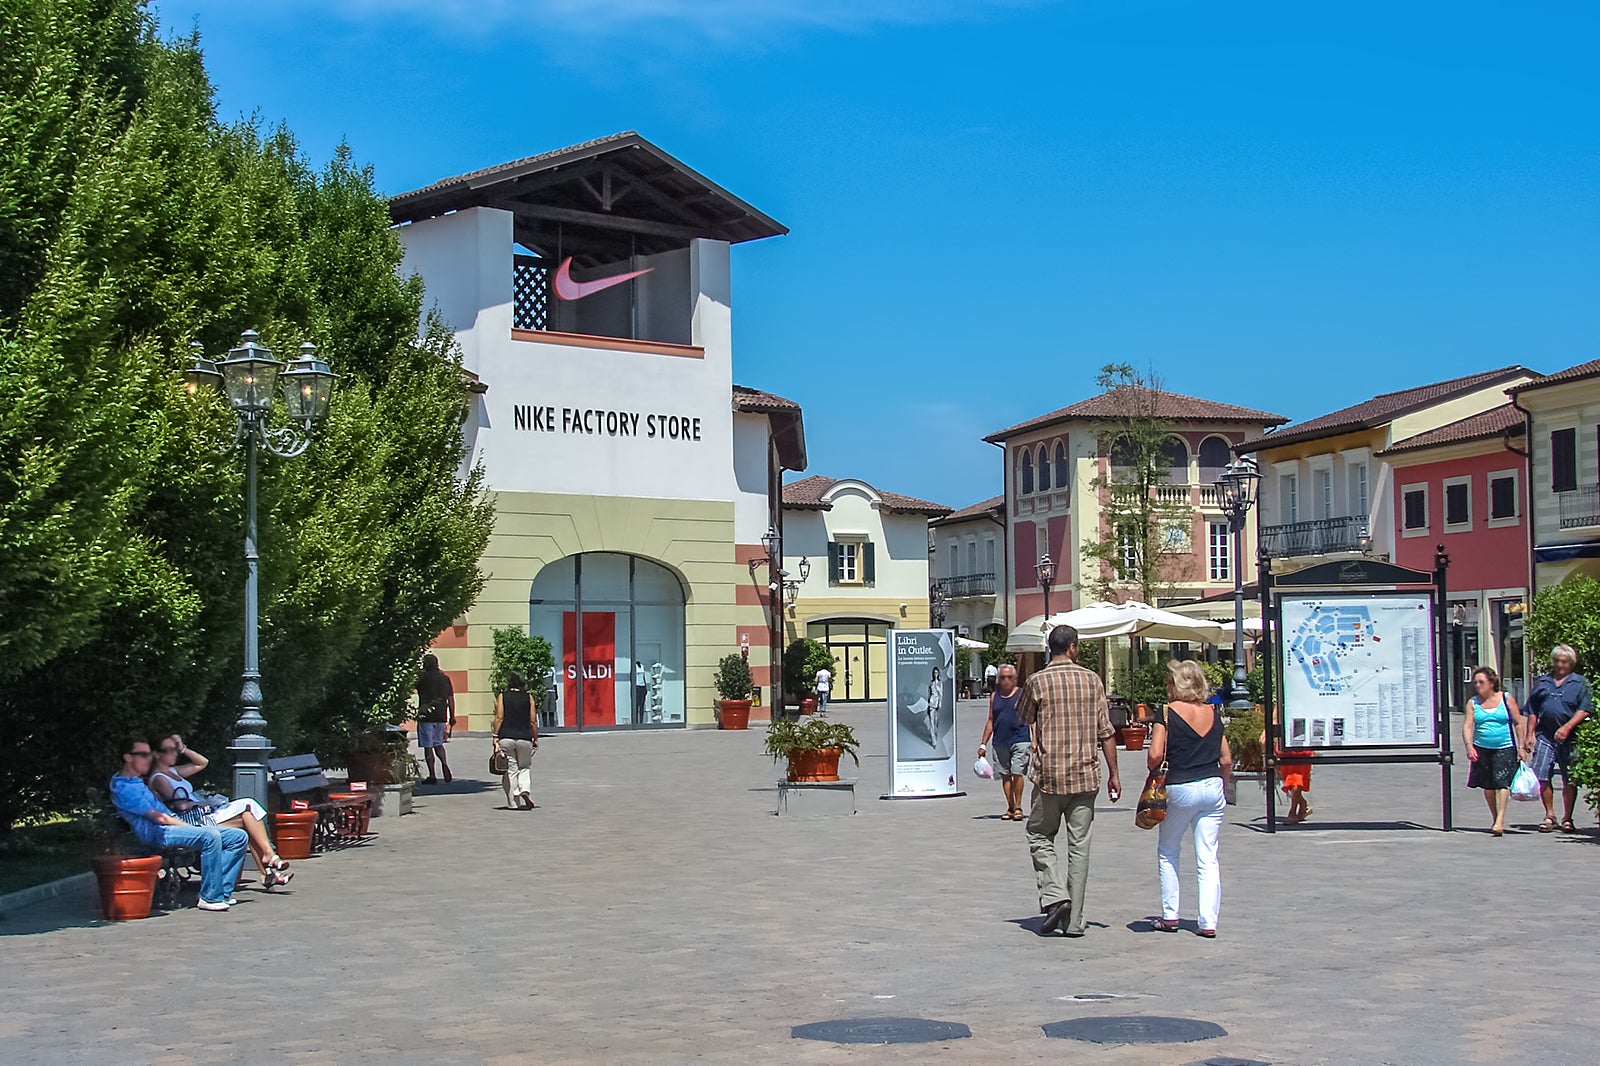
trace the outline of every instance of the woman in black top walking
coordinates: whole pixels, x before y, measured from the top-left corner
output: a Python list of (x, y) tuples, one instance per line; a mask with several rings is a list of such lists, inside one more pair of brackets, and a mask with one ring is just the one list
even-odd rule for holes
[(1192, 832), (1198, 881), (1198, 935), (1215, 937), (1221, 902), (1221, 876), (1218, 855), (1218, 839), (1225, 806), (1224, 778), (1231, 773), (1232, 761), (1217, 708), (1208, 703), (1209, 687), (1199, 665), (1190, 659), (1168, 663), (1167, 695), (1169, 701), (1164, 721), (1155, 723), (1147, 761), (1152, 771), (1167, 763), (1167, 813), (1158, 830), (1158, 860), (1163, 915), (1153, 923), (1157, 931), (1170, 932), (1178, 930), (1180, 895), (1178, 864), (1184, 834)]
[(531, 759), (538, 746), (537, 729), (525, 680), (514, 671), (508, 674), (507, 690), (496, 698), (494, 722), (492, 728), (493, 742), (506, 758), (506, 768), (502, 776), (508, 808), (530, 810), (535, 808), (531, 795)]

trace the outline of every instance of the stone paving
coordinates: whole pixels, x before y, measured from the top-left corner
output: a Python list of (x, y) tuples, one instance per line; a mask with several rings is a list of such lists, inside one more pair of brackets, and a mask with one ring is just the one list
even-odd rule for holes
[[(1438, 776), (1431, 767), (1316, 768), (1315, 821), (1270, 837), (1261, 832), (1263, 792), (1244, 782), (1223, 834), (1224, 907), (1218, 940), (1146, 932), (1158, 899), (1153, 835), (1133, 828), (1131, 795), (1142, 778), (1142, 755), (1121, 756), (1127, 801), (1098, 811), (1086, 939), (1041, 938), (1022, 826), (999, 820), (999, 787), (967, 776), (968, 797), (884, 803), (886, 726), (882, 707), (835, 711), (864, 736), (858, 816), (804, 822), (774, 818), (776, 770), (759, 754), (760, 726), (747, 733), (667, 732), (548, 737), (535, 761), (537, 811), (510, 812), (486, 774), (487, 739), (462, 737), (450, 744), (459, 780), (419, 798), (414, 816), (380, 819), (372, 843), (299, 863), (293, 891), (269, 895), (247, 888), (227, 915), (186, 909), (131, 924), (98, 921), (90, 893), (67, 895), (0, 919), (0, 1059), (8, 1063), (336, 1063), (380, 1059), (404, 1063), (977, 1062), (1193, 1063), (1221, 1055), (1278, 1064), (1596, 1061), (1584, 1009), (1600, 979), (1591, 930), (1600, 839), (1520, 832), (1491, 839), (1483, 803), (1456, 772), (1459, 832), (1438, 833)], [(1103, 1015), (1159, 1015), (1216, 1022), (1228, 1036), (1179, 1045), (1102, 1045), (1045, 1039), (1041, 1025)], [(793, 1025), (862, 1017), (918, 1017), (970, 1025), (972, 1037), (933, 1044), (876, 1047), (791, 1040)], [(979, 704), (963, 704), (959, 733), (966, 767), (981, 727)], [(1537, 805), (1518, 804), (1514, 824), (1531, 828)]]

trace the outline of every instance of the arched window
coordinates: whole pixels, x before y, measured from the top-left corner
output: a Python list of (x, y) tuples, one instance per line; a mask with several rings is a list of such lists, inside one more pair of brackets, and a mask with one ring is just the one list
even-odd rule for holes
[(1203, 440), (1198, 453), (1199, 478), (1201, 485), (1211, 485), (1215, 483), (1232, 458), (1231, 446), (1224, 438), (1212, 436)]
[(1054, 445), (1054, 481), (1058, 490), (1070, 487), (1070, 482), (1065, 445), (1063, 441), (1057, 440)]
[(1039, 490), (1044, 493), (1051, 489), (1051, 471), (1049, 459), (1045, 446), (1041, 445), (1038, 451), (1038, 470)]
[(1112, 481), (1126, 484), (1134, 479), (1140, 466), (1137, 450), (1132, 440), (1125, 436), (1120, 436), (1112, 441), (1110, 451), (1110, 462), (1112, 473)]
[(1031, 448), (1023, 452), (1021, 467), (1021, 494), (1031, 494), (1034, 490), (1034, 470)]
[(1189, 480), (1189, 452), (1184, 442), (1176, 437), (1168, 437), (1163, 443), (1161, 453), (1161, 465), (1168, 468), (1168, 484), (1187, 484)]

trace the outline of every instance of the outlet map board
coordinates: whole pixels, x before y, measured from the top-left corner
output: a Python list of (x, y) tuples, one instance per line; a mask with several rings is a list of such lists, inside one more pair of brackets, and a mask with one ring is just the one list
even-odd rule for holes
[(1285, 748), (1436, 747), (1438, 742), (1436, 635), (1432, 592), (1371, 592), (1280, 595), (1279, 670), (1283, 685), (1283, 710), (1277, 736)]

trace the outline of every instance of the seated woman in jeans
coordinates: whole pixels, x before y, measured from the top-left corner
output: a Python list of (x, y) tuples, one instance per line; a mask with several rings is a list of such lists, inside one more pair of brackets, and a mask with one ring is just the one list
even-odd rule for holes
[(1198, 663), (1191, 660), (1169, 662), (1167, 687), (1168, 703), (1165, 721), (1153, 724), (1147, 764), (1152, 771), (1167, 763), (1167, 815), (1158, 827), (1158, 860), (1163, 915), (1153, 923), (1156, 929), (1168, 933), (1179, 929), (1180, 892), (1178, 865), (1184, 834), (1192, 832), (1198, 881), (1198, 935), (1215, 938), (1221, 899), (1221, 877), (1218, 856), (1218, 839), (1225, 808), (1224, 777), (1231, 774), (1232, 762), (1218, 709), (1207, 702), (1209, 687)]

